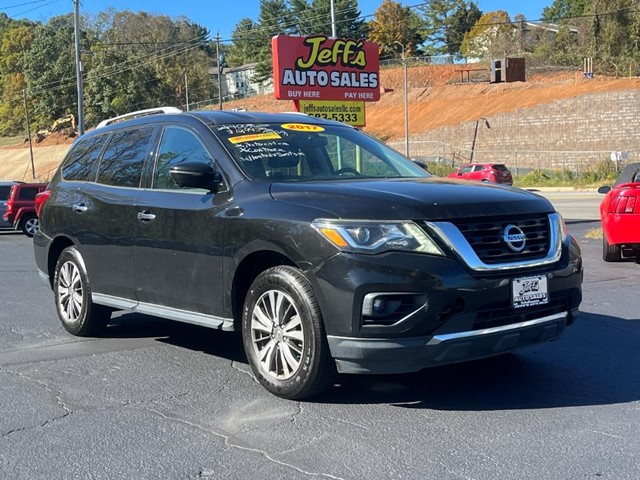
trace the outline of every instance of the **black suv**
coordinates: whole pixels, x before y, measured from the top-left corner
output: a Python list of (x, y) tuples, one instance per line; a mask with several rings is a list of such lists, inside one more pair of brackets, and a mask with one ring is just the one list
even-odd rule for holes
[(96, 129), (78, 138), (40, 199), (41, 228), (34, 238), (35, 254), (40, 273), (53, 289), (58, 314), (65, 328), (74, 335), (95, 335), (108, 324), (112, 311), (126, 309), (227, 331), (241, 330), (248, 361), (261, 384), (280, 397), (302, 399), (332, 386), (336, 373), (399, 373), (500, 354), (522, 347), (558, 338), (577, 315), (581, 298), (582, 264), (578, 243), (566, 233), (563, 220), (547, 200), (532, 193), (508, 187), (434, 177), (392, 149), (352, 127), (299, 114), (203, 111), (149, 115)]

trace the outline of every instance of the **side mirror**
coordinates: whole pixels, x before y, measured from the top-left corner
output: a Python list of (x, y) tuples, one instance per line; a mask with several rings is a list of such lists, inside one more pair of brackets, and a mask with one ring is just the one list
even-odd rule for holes
[(170, 167), (170, 175), (174, 182), (181, 187), (192, 188), (201, 188), (213, 191), (217, 185), (221, 184), (221, 178), (219, 174), (215, 172), (211, 165), (200, 162), (183, 162)]
[(603, 194), (607, 194), (612, 189), (608, 186), (602, 186), (597, 189), (598, 193)]

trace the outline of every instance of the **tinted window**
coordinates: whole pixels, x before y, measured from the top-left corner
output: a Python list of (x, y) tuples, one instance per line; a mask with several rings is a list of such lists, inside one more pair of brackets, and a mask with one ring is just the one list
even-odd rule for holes
[(505, 165), (501, 164), (494, 164), (492, 168), (496, 170), (507, 171), (507, 169)]
[(7, 186), (0, 186), (0, 201), (5, 201), (8, 199), (11, 186), (9, 185), (5, 185)]
[(100, 135), (79, 140), (77, 144), (73, 147), (62, 168), (62, 174), (64, 179), (72, 181), (92, 181), (95, 177), (95, 167), (101, 151), (109, 135)]
[(129, 130), (125, 130), (114, 133), (108, 143), (100, 164), (97, 181), (102, 184), (126, 187), (138, 187), (140, 183), (141, 173), (153, 130), (153, 126)]
[(153, 188), (162, 189), (175, 189), (180, 188), (171, 178), (169, 174), (169, 170), (171, 166), (187, 161), (192, 162), (200, 162), (213, 165), (213, 161), (208, 152), (198, 138), (191, 132), (185, 129), (177, 127), (168, 127), (165, 131), (159, 149), (153, 183)]
[(24, 187), (19, 189), (19, 200), (34, 200), (38, 192), (39, 194), (40, 189), (36, 187), (35, 188), (31, 187)]

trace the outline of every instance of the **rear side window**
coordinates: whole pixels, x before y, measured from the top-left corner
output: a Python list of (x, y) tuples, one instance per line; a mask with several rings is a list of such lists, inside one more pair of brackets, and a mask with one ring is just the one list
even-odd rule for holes
[(169, 174), (170, 167), (186, 161), (193, 162), (200, 162), (213, 165), (212, 158), (200, 140), (191, 132), (183, 128), (175, 127), (167, 127), (164, 133), (159, 149), (156, 167), (154, 174), (153, 188), (160, 189), (178, 189), (179, 187), (171, 178)]
[(92, 181), (95, 177), (95, 167), (101, 151), (109, 135), (99, 135), (79, 140), (77, 144), (73, 147), (62, 168), (62, 175), (65, 180), (74, 181)]
[(97, 181), (102, 184), (126, 187), (139, 187), (144, 163), (153, 131), (153, 127), (146, 127), (121, 131), (114, 133), (108, 143), (100, 163)]
[(37, 194), (38, 192), (39, 194), (40, 189), (36, 187), (24, 187), (19, 189), (19, 200), (34, 200)]

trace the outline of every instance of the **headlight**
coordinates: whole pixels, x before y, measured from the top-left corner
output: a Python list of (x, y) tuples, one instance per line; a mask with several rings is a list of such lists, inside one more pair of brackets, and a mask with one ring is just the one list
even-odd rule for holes
[(391, 250), (424, 253), (443, 256), (443, 252), (424, 231), (413, 222), (377, 222), (354, 220), (340, 220), (318, 219), (311, 224), (319, 233), (341, 250), (357, 253), (375, 254)]

